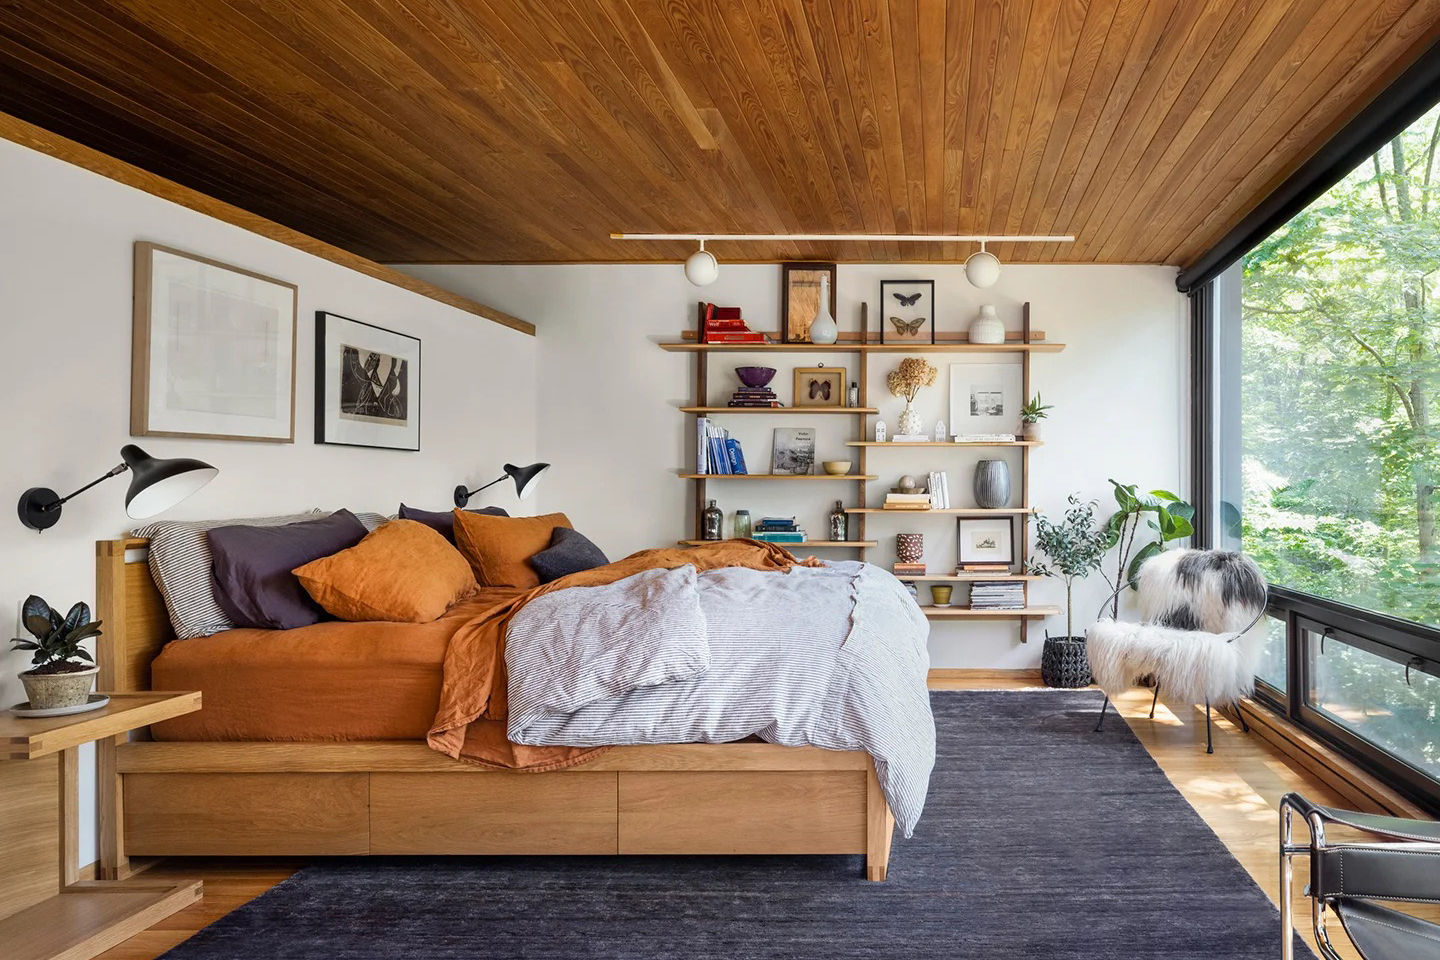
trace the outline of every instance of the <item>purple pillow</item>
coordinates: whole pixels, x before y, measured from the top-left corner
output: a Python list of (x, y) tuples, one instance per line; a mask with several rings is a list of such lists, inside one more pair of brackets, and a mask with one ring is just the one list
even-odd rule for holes
[[(409, 507), (402, 503), (399, 508), (398, 517), (422, 523), (440, 532), (451, 544), (455, 544), (453, 511), (440, 512), (428, 511)], [(477, 514), (506, 517), (510, 516), (504, 509), (497, 507), (484, 508), (466, 511)]]
[(368, 534), (365, 526), (352, 512), (342, 509), (323, 519), (266, 527), (237, 525), (212, 528), (208, 533), (216, 600), (236, 626), (279, 630), (306, 626), (332, 619), (307, 593), (292, 572), (297, 567), (356, 545)]

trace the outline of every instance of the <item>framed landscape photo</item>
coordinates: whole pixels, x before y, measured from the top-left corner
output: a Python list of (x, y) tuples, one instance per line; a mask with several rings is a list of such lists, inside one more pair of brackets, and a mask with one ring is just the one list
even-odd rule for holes
[(790, 262), (782, 265), (781, 323), (782, 343), (809, 343), (808, 331), (819, 310), (822, 277), (828, 277), (830, 315), (836, 317), (836, 264), (821, 262)]
[(881, 343), (935, 343), (935, 325), (934, 280), (884, 280), (880, 284)]
[(814, 428), (774, 428), (774, 435), (771, 473), (775, 475), (796, 476), (812, 475), (814, 471), (816, 443), (816, 432)]
[(415, 451), (420, 450), (421, 341), (417, 338), (321, 310), (316, 316), (316, 442)]
[(135, 243), (132, 350), (131, 435), (292, 443), (294, 439), (294, 413), (297, 286), (190, 253), (143, 241)]
[(1023, 404), (1021, 364), (1017, 363), (956, 363), (950, 365), (950, 428), (952, 435), (987, 434), (1020, 434), (1020, 409)]
[(1001, 564), (1010, 565), (1015, 563), (1014, 517), (962, 518), (958, 520), (958, 559), (960, 567), (970, 564)]
[(845, 399), (845, 368), (822, 367), (799, 367), (794, 370), (794, 389), (792, 407), (843, 407)]

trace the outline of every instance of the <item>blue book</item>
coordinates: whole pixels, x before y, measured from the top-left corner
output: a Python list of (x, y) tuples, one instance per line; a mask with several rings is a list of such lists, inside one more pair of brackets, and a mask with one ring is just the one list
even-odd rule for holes
[(727, 450), (728, 448), (730, 472), (737, 475), (744, 475), (748, 473), (740, 444), (736, 439), (726, 439)]
[(711, 475), (725, 475), (729, 473), (729, 459), (724, 437), (714, 437), (710, 439)]

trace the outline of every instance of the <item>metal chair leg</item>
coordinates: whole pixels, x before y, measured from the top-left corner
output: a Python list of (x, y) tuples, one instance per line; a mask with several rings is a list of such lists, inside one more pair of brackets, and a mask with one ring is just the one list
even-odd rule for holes
[(1213, 744), (1211, 728), (1211, 706), (1207, 697), (1206, 704), (1206, 716), (1207, 754), (1213, 754)]
[(1099, 732), (1101, 731), (1107, 708), (1109, 704), (1108, 694), (1104, 700), (1100, 714), (1093, 732)]
[(1158, 702), (1158, 694), (1160, 689), (1160, 685), (1157, 680), (1154, 689), (1154, 694), (1152, 700), (1152, 705), (1149, 712), (1149, 718), (1153, 719), (1155, 715), (1156, 706)]

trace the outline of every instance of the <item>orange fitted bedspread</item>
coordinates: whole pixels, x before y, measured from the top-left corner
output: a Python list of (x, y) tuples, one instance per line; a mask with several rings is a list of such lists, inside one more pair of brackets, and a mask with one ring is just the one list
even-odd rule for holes
[(201, 690), (202, 710), (151, 727), (154, 738), (167, 741), (341, 741), (424, 740), (434, 721), (440, 697), (446, 651), (452, 634), (479, 615), (523, 591), (489, 587), (454, 605), (440, 620), (422, 624), (330, 622), (286, 631), (235, 629), (214, 636), (170, 642), (152, 664), (152, 690)]

